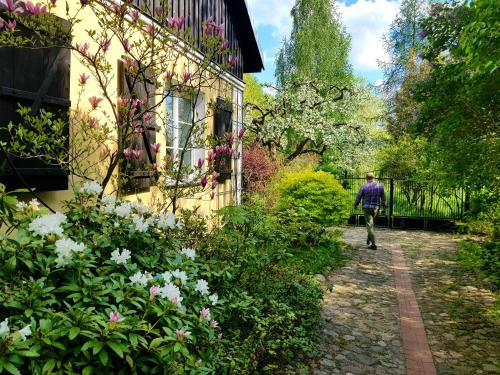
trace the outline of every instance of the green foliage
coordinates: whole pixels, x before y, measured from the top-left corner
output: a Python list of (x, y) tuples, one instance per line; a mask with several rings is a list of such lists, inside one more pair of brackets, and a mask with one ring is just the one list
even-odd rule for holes
[(459, 261), (468, 268), (478, 272), (480, 277), (484, 280), (487, 280), (495, 288), (500, 288), (500, 241), (496, 240), (484, 244), (480, 244), (476, 242), (468, 241), (461, 242), (457, 256)]
[(302, 220), (310, 220), (315, 223), (325, 226), (340, 224), (348, 217), (350, 204), (347, 193), (336, 179), (330, 174), (326, 172), (315, 172), (309, 169), (304, 171), (285, 174), (282, 180), (277, 182), (277, 189), (279, 193), (279, 197), (277, 203), (277, 210), (284, 212), (288, 211), (291, 214), (299, 215)]

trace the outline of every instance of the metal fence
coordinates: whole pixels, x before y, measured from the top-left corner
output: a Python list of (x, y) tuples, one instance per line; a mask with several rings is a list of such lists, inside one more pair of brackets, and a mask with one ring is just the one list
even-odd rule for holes
[[(378, 225), (399, 228), (448, 229), (453, 227), (455, 221), (463, 219), (466, 207), (467, 197), (464, 189), (446, 189), (429, 180), (415, 180), (403, 177), (392, 178), (391, 177), (378, 178), (377, 182), (384, 186), (387, 198), (387, 209), (380, 212), (377, 222)], [(349, 193), (353, 203), (362, 184), (366, 182), (365, 177), (343, 175), (339, 179), (344, 187)], [(360, 205), (357, 210), (352, 209), (350, 223), (359, 225), (364, 224), (363, 212)]]

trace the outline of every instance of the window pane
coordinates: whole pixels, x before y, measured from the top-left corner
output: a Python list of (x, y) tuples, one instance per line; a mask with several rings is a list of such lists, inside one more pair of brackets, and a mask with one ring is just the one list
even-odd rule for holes
[(178, 157), (179, 157), (180, 159), (182, 151), (184, 153), (182, 166), (191, 167), (192, 163), (192, 156), (191, 158), (192, 151), (190, 150), (181, 150), (180, 148)]
[(174, 146), (173, 139), (174, 141), (173, 122), (173, 99), (171, 96), (167, 96), (166, 100), (167, 122), (167, 134), (166, 145), (172, 147)]
[(178, 120), (181, 122), (191, 123), (192, 119), (192, 100), (179, 97), (178, 100), (179, 104), (179, 115)]
[(186, 141), (188, 137), (190, 129), (192, 125), (191, 123), (179, 123), (179, 147), (182, 148), (190, 148), (192, 145), (193, 141), (193, 137), (192, 133), (188, 144), (186, 144)]

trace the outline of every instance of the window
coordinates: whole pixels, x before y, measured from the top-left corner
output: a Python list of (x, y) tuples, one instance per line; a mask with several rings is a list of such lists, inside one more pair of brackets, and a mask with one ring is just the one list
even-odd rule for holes
[[(203, 146), (204, 142), (204, 103), (203, 96), (200, 96), (195, 104), (193, 98), (188, 98), (177, 96), (168, 96), (166, 101), (167, 121), (167, 133), (166, 148), (174, 160), (178, 161), (183, 153), (182, 165), (188, 168), (194, 168), (199, 158), (204, 158), (205, 154)], [(191, 131), (193, 116), (198, 125)]]

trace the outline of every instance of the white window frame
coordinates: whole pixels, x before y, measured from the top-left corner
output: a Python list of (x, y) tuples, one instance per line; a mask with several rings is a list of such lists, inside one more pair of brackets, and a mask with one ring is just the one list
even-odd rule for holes
[[(192, 125), (179, 121), (179, 100), (183, 98), (178, 95), (172, 95), (170, 98), (172, 105), (172, 113), (170, 113), (169, 100), (167, 100), (165, 104), (166, 117), (166, 137), (165, 148), (167, 153), (172, 153), (174, 160), (177, 160), (179, 154), (184, 148), (179, 146), (181, 124)], [(198, 126), (204, 126), (205, 120), (205, 95), (201, 92), (197, 98), (196, 106), (194, 115), (194, 119)], [(205, 149), (202, 145), (184, 149), (190, 151), (191, 161), (190, 166), (194, 173), (199, 158), (205, 159)], [(204, 127), (201, 137), (204, 142), (206, 133), (206, 127)], [(188, 178), (187, 182), (192, 181), (195, 176), (193, 172)], [(172, 132), (172, 146), (170, 145), (168, 136)], [(172, 181), (167, 181), (168, 186), (174, 182)], [(170, 126), (174, 127), (170, 131)]]
[[(233, 90), (233, 130), (236, 135), (238, 135), (241, 128), (243, 128), (243, 90), (236, 87)], [(233, 183), (234, 199), (236, 204), (241, 204), (242, 194), (242, 155), (243, 151), (242, 146), (242, 142), (240, 142), (237, 150), (239, 153), (240, 157), (233, 161), (233, 171), (235, 171), (234, 176)]]

